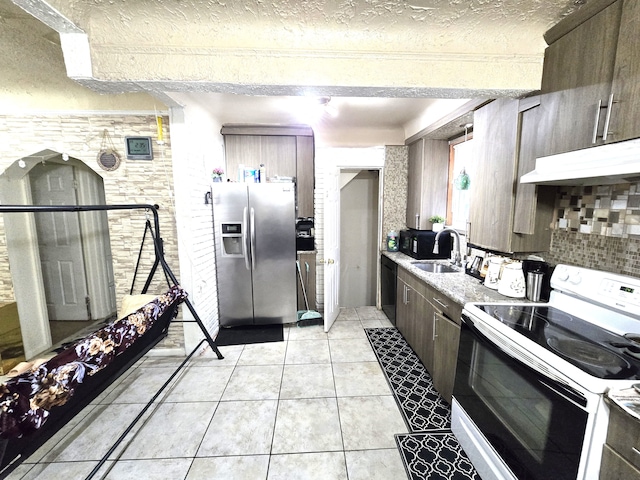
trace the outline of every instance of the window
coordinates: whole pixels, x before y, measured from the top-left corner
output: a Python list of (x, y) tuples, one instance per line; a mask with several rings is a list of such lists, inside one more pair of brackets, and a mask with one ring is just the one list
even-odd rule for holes
[(456, 144), (455, 140), (451, 142), (449, 164), (449, 178), (447, 208), (447, 224), (460, 231), (466, 232), (469, 209), (470, 195), (470, 189), (473, 182), (473, 176), (474, 166), (472, 162), (472, 157), (473, 141), (463, 137)]

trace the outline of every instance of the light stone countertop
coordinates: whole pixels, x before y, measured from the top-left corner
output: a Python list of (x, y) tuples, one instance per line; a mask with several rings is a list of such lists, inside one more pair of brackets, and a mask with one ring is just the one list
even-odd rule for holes
[(632, 388), (625, 388), (627, 389), (610, 390), (607, 394), (608, 399), (634, 418), (640, 421), (640, 394)]
[[(393, 260), (396, 264), (409, 272), (435, 289), (446, 295), (458, 304), (463, 305), (468, 302), (496, 303), (515, 302), (530, 302), (524, 298), (515, 299), (500, 294), (496, 291), (484, 286), (481, 281), (469, 275), (465, 274), (463, 267), (455, 267), (460, 269), (460, 273), (434, 273), (426, 272), (413, 265), (412, 262), (422, 262), (400, 252), (395, 252), (381, 251), (381, 254)], [(450, 264), (450, 260), (430, 260), (430, 262)]]

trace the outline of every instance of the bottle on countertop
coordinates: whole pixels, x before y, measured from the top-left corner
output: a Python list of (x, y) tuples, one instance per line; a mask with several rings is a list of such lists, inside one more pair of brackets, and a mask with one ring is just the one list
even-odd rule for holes
[(387, 251), (393, 252), (397, 252), (399, 248), (398, 243), (398, 236), (397, 231), (393, 230), (388, 233), (387, 238)]
[(259, 182), (262, 183), (266, 183), (267, 181), (266, 172), (266, 168), (265, 164), (260, 164), (259, 167)]

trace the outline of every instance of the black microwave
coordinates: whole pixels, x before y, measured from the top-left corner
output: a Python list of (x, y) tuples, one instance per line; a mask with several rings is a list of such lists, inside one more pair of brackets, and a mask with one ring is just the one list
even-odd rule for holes
[(444, 232), (438, 240), (439, 249), (439, 253), (435, 254), (433, 250), (435, 242), (436, 233), (431, 231), (409, 229), (400, 231), (400, 251), (405, 254), (419, 260), (428, 259), (447, 259), (451, 257), (451, 253), (453, 246), (453, 238), (449, 232)]

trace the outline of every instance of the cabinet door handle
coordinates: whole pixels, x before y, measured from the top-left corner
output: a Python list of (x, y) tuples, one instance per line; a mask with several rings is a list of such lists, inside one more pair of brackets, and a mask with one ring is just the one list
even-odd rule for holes
[(445, 309), (448, 308), (448, 304), (445, 304), (437, 298), (435, 297), (433, 297), (434, 302), (435, 302), (443, 308)]
[(606, 141), (609, 134), (614, 135), (614, 133), (609, 131), (610, 122), (614, 103), (619, 103), (616, 101), (614, 101), (614, 95), (612, 92), (609, 98), (609, 102), (605, 119), (605, 123), (603, 133), (603, 141), (607, 142)]
[(420, 215), (421, 214), (417, 213), (415, 215), (415, 227), (416, 229), (420, 229)]
[(596, 111), (594, 126), (592, 140), (592, 144), (595, 144), (597, 141), (598, 135), (598, 128), (600, 120), (601, 111), (603, 107), (602, 104), (602, 99), (599, 99)]
[(437, 337), (436, 330), (436, 325), (438, 320), (438, 316), (435, 312), (433, 315), (433, 325), (432, 340), (433, 338), (434, 342)]

